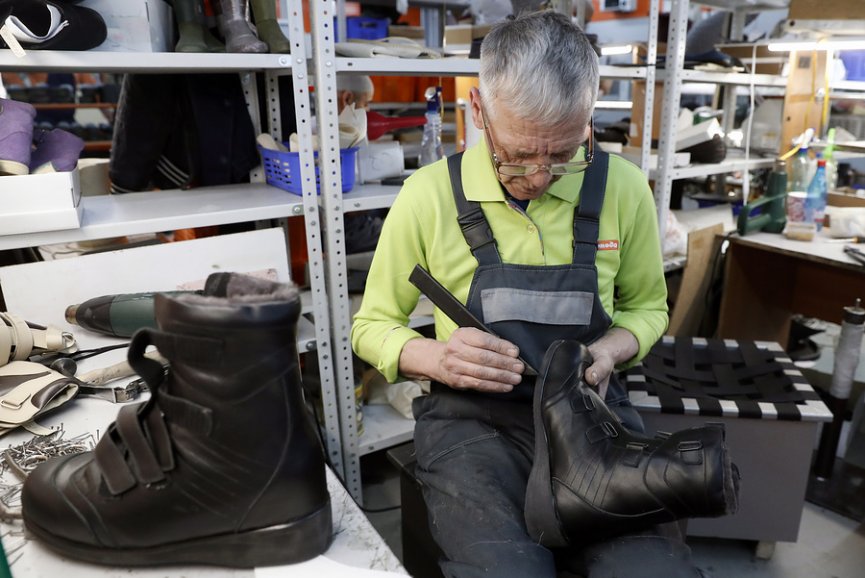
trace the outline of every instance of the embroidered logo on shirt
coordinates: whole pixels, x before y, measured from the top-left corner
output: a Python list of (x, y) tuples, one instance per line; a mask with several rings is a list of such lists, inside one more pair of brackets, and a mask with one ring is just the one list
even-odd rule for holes
[(599, 240), (597, 244), (598, 250), (619, 250), (619, 240)]

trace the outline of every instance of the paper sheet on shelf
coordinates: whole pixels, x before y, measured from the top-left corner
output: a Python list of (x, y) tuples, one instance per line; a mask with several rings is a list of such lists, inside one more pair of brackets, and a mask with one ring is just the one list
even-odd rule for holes
[(303, 563), (285, 566), (260, 568), (255, 568), (255, 578), (374, 578), (381, 577), (406, 576), (403, 574), (379, 570), (367, 569), (345, 565), (323, 556), (319, 556), (313, 559)]

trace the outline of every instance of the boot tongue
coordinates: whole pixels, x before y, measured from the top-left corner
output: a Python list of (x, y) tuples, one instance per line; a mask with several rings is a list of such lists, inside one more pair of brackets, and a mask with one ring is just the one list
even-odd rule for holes
[(70, 23), (64, 19), (59, 9), (50, 4), (41, 4), (37, 2), (32, 2), (23, 10), (16, 10), (16, 14), (10, 15), (5, 23), (17, 40), (28, 43), (35, 43), (44, 42), (54, 37)]

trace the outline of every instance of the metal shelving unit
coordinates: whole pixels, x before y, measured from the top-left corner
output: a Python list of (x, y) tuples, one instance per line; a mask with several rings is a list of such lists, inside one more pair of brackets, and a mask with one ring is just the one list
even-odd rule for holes
[(107, 238), (117, 236), (143, 234), (189, 227), (196, 227), (279, 218), (302, 214), (303, 206), (301, 198), (263, 183), (254, 183), (247, 185), (229, 185), (181, 190), (165, 190), (116, 195), (84, 196), (80, 201), (83, 207), (82, 226), (77, 229), (0, 236), (0, 250), (41, 245)]
[[(303, 197), (264, 184), (260, 172), (254, 172), (252, 184), (136, 193), (126, 195), (82, 197), (82, 226), (77, 229), (14, 235), (0, 235), (0, 250), (154, 232), (180, 228), (274, 219), (298, 215), (305, 216), (311, 288), (305, 298), (305, 309), (315, 320), (314, 324), (302, 316), (298, 329), (299, 352), (317, 350), (324, 411), (324, 433), (330, 460), (337, 472), (342, 469), (341, 442), (332, 368), (328, 297), (325, 287), (313, 159), (304, 25), (301, 3), (293, 3), (287, 13), (292, 54), (214, 54), (29, 51), (19, 59), (9, 50), (0, 51), (0, 71), (39, 71), (141, 73), (186, 73), (239, 72), (253, 123), (257, 127), (262, 126), (258, 112), (259, 95), (252, 75), (260, 72), (266, 76), (269, 127), (279, 127), (279, 99), (277, 78), (292, 73), (298, 131), (301, 142)], [(270, 128), (278, 139), (278, 129)]]
[[(389, 408), (364, 407), (364, 435), (358, 435), (356, 414), (354, 377), (350, 339), (351, 315), (346, 281), (347, 277), (342, 226), (344, 215), (349, 212), (390, 207), (401, 187), (369, 184), (356, 186), (344, 196), (341, 191), (336, 105), (333, 96), (336, 90), (336, 73), (412, 76), (478, 76), (479, 61), (461, 57), (450, 57), (437, 59), (347, 58), (335, 56), (332, 23), (335, 15), (333, 4), (328, 0), (311, 0), (311, 12), (318, 125), (323, 128), (320, 135), (320, 170), (331, 177), (322, 180), (321, 206), (323, 210), (322, 225), (325, 232), (328, 257), (325, 261), (330, 307), (337, 400), (341, 417), (342, 445), (346, 485), (355, 499), (361, 500), (360, 456), (411, 439), (414, 422), (406, 419)], [(624, 67), (603, 65), (600, 69), (601, 76), (609, 79), (647, 80), (645, 127), (641, 166), (648, 172), (655, 76), (655, 66)], [(660, 0), (652, 0), (649, 39), (656, 39)], [(653, 40), (649, 45), (648, 62), (655, 62), (657, 46)], [(412, 323), (429, 323), (428, 317)]]
[[(690, 0), (671, 0), (666, 63), (666, 69), (659, 72), (659, 77), (664, 79), (664, 96), (658, 152), (658, 170), (651, 172), (655, 182), (654, 193), (659, 216), (660, 237), (664, 238), (666, 226), (666, 213), (669, 209), (672, 181), (679, 179), (772, 167), (773, 158), (730, 159), (718, 164), (694, 165), (686, 167), (674, 167), (676, 122), (679, 112), (683, 83), (706, 83), (724, 86), (724, 125), (727, 130), (731, 127), (736, 90), (739, 86), (778, 88), (786, 89), (786, 78), (774, 75), (732, 72), (712, 72), (683, 69)], [(769, 9), (783, 7), (783, 0), (765, 0), (761, 2), (721, 2), (710, 0), (694, 0), (694, 3), (732, 12), (731, 38), (741, 38), (747, 13)]]

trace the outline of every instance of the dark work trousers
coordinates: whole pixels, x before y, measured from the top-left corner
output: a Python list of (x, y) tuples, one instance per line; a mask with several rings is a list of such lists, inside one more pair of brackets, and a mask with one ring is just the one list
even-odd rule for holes
[[(528, 536), (523, 513), (527, 483), (533, 460), (534, 437), (531, 401), (497, 398), (493, 395), (456, 391), (435, 383), (432, 394), (415, 399), (413, 410), (417, 421), (414, 436), (418, 467), (415, 473), (422, 484), (432, 535), (446, 556), (440, 567), (447, 578), (554, 578), (559, 570), (591, 578), (695, 578), (702, 575), (690, 562), (690, 550), (683, 542), (676, 526), (670, 525), (585, 546), (553, 551), (536, 543)], [(624, 388), (612, 378), (606, 400), (628, 429), (643, 432), (642, 420), (630, 404)]]

